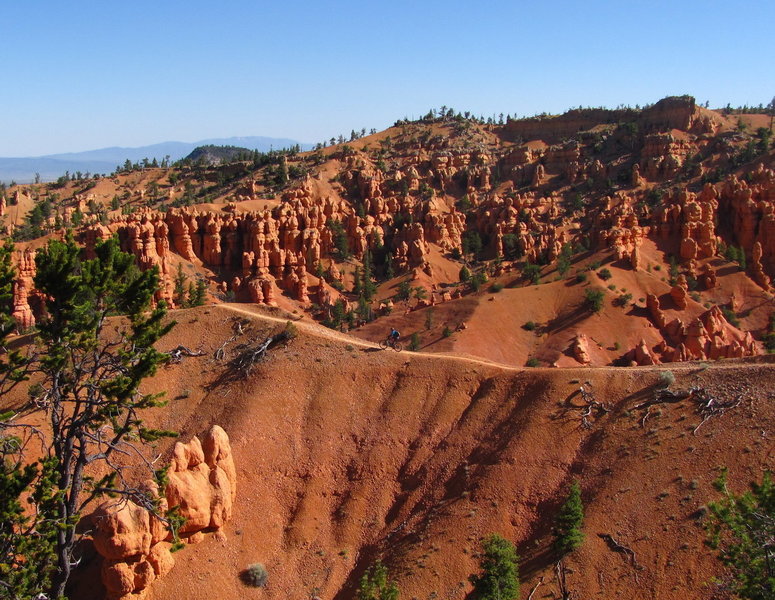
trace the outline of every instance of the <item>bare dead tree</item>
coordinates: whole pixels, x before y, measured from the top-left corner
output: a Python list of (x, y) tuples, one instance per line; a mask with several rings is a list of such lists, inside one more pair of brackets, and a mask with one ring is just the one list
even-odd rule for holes
[(238, 339), (238, 338), (246, 333), (246, 327), (245, 329), (246, 321), (235, 317), (233, 320), (232, 327), (233, 335), (223, 342), (219, 348), (215, 351), (214, 355), (215, 361), (221, 361), (225, 359), (226, 355), (226, 347)]
[(716, 397), (703, 387), (695, 386), (684, 390), (657, 389), (652, 398), (633, 407), (635, 410), (646, 409), (641, 423), (644, 427), (647, 419), (651, 414), (651, 407), (661, 404), (672, 403), (679, 403), (685, 400), (690, 399), (696, 403), (696, 410), (702, 419), (692, 432), (695, 436), (697, 431), (706, 421), (715, 416), (722, 416), (726, 411), (738, 406), (743, 401), (743, 394), (738, 395), (734, 400), (723, 400)]
[(254, 347), (247, 347), (242, 351), (229, 363), (230, 367), (240, 375), (244, 379), (250, 375), (256, 363), (262, 361), (266, 356), (267, 351), (290, 338), (290, 334), (285, 330), (277, 334), (268, 337), (261, 343)]
[(581, 423), (583, 428), (588, 429), (592, 427), (591, 417), (600, 417), (605, 414), (610, 412), (610, 408), (606, 405), (596, 399), (595, 394), (590, 382), (588, 381), (580, 385), (579, 389), (579, 393), (584, 403), (582, 407), (573, 406), (581, 410)]
[(567, 583), (567, 570), (562, 560), (560, 560), (555, 565), (555, 575), (557, 580), (560, 593), (562, 600), (573, 600), (574, 595), (572, 591), (569, 590)]

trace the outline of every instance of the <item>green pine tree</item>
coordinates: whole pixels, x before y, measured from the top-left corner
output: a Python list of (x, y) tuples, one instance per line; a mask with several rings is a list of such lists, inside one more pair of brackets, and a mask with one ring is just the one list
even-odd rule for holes
[(474, 586), (473, 597), (479, 600), (514, 600), (519, 597), (520, 588), (519, 575), (519, 561), (514, 544), (497, 534), (491, 534), (484, 543), (484, 553), (480, 560), (481, 572), (468, 578)]
[(761, 484), (751, 484), (751, 490), (740, 495), (733, 494), (727, 488), (727, 473), (725, 468), (714, 485), (725, 494), (722, 499), (709, 505), (710, 516), (707, 526), (710, 546), (718, 551), (722, 563), (730, 569), (731, 579), (727, 581), (722, 580), (722, 585), (738, 597), (745, 600), (766, 600), (775, 598), (775, 486), (770, 472), (765, 472)]
[[(70, 235), (65, 241), (53, 240), (37, 252), (35, 286), (46, 300), (46, 317), (39, 322), (35, 348), (39, 357), (34, 366), (41, 379), (30, 391), (46, 408), (50, 441), (32, 481), (25, 471), (0, 480), (10, 492), (29, 487), (22, 495), (31, 499), (34, 521), (14, 524), (21, 531), (30, 528), (47, 546), (30, 548), (20, 539), (13, 550), (33, 565), (41, 563), (39, 578), (51, 578), (45, 595), (62, 598), (75, 557), (76, 527), (82, 515), (94, 500), (106, 494), (136, 498), (137, 490), (126, 489), (112, 465), (113, 455), (140, 452), (142, 444), (175, 434), (144, 427), (140, 417), (142, 409), (161, 405), (160, 394), (143, 394), (138, 390), (142, 381), (153, 374), (166, 357), (153, 346), (175, 323), (162, 323), (166, 312), (163, 304), (154, 309), (150, 306), (160, 279), (156, 268), (140, 273), (132, 255), (120, 251), (116, 237), (97, 244), (93, 260), (82, 260), (80, 249)], [(3, 433), (14, 430), (25, 432), (23, 418), (9, 419), (7, 413), (0, 422)], [(116, 329), (107, 321), (111, 315), (125, 315), (125, 321)], [(13, 517), (15, 507), (5, 500), (3, 509)], [(147, 497), (149, 506), (159, 507), (157, 498)], [(158, 516), (174, 526), (175, 522), (159, 512)]]
[(377, 291), (377, 287), (374, 281), (373, 264), (371, 252), (367, 250), (364, 255), (363, 266), (361, 273), (361, 288), (364, 298), (369, 302), (373, 299)]
[(189, 284), (188, 289), (188, 299), (186, 305), (188, 307), (195, 307), (204, 305), (206, 298), (206, 284), (204, 280), (198, 279), (195, 285), (193, 284)]
[(6, 349), (5, 339), (14, 329), (16, 325), (12, 317), (13, 284), (16, 276), (12, 261), (14, 246), (9, 239), (0, 247), (0, 345), (4, 350), (0, 355), (0, 396), (7, 392), (14, 386), (27, 378), (26, 369), (28, 365), (28, 361), (18, 350)]
[(410, 298), (412, 287), (408, 280), (403, 280), (398, 284), (397, 289), (397, 298), (400, 300), (407, 300)]
[(584, 539), (584, 535), (581, 529), (584, 516), (579, 483), (574, 480), (570, 487), (569, 493), (557, 516), (554, 530), (555, 532), (554, 548), (561, 556), (573, 551), (580, 547)]
[(391, 279), (395, 276), (395, 272), (393, 266), (393, 254), (389, 251), (385, 253), (384, 266), (384, 271), (386, 279)]
[(408, 349), (412, 351), (419, 351), (421, 343), (421, 339), (418, 332), (415, 332), (411, 335), (409, 344)]
[(186, 305), (187, 301), (187, 279), (183, 272), (182, 266), (179, 262), (174, 282), (174, 301), (178, 307), (182, 307)]
[(363, 287), (363, 278), (362, 273), (360, 268), (356, 266), (353, 275), (353, 294), (360, 296), (362, 295)]
[[(40, 505), (51, 501), (51, 477), (56, 459), (30, 462), (22, 453), (24, 429), (14, 436), (11, 420), (15, 415), (13, 410), (0, 414), (0, 583), (0, 599), (30, 598), (48, 591), (51, 578), (56, 567), (55, 538), (58, 529), (51, 521), (36, 518), (36, 514), (25, 510), (26, 497), (31, 495), (30, 486), (38, 478), (40, 483), (34, 493), (33, 504)], [(9, 240), (0, 249), (0, 347), (5, 349), (7, 336), (13, 331), (15, 324), (11, 316), (13, 283), (16, 275), (12, 262), (14, 247)], [(0, 355), (0, 397), (27, 379), (30, 363), (27, 357), (17, 350), (4, 350)]]

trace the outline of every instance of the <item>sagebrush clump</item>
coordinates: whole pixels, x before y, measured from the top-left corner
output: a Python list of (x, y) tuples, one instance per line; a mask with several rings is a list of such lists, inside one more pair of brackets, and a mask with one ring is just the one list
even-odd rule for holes
[(268, 580), (268, 571), (262, 563), (255, 563), (250, 565), (242, 572), (241, 577), (242, 581), (247, 585), (253, 587), (258, 587), (262, 588), (267, 586)]

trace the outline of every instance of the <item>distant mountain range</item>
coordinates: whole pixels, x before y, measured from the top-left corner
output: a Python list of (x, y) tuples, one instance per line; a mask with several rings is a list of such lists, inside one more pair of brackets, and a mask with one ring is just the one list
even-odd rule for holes
[(67, 171), (74, 172), (107, 174), (113, 172), (117, 166), (122, 165), (127, 159), (135, 163), (145, 158), (160, 161), (169, 155), (171, 162), (185, 157), (198, 147), (207, 145), (224, 146), (237, 146), (263, 152), (285, 148), (299, 144), (303, 150), (311, 149), (313, 145), (298, 142), (290, 139), (251, 136), (209, 139), (190, 143), (173, 141), (133, 148), (111, 147), (81, 152), (56, 154), (37, 157), (0, 157), (0, 181), (7, 182), (28, 183), (34, 181), (36, 172), (42, 181), (54, 181)]

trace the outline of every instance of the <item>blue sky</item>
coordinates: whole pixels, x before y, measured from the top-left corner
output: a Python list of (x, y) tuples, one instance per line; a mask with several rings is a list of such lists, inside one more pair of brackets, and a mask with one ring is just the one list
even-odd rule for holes
[(441, 104), (480, 114), (558, 112), (577, 106), (651, 103), (667, 95), (689, 93), (712, 106), (768, 103), (775, 95), (775, 44), (772, 33), (775, 16), (775, 2), (715, 1), (487, 1), (299, 1), (294, 2), (169, 0), (114, 2), (91, 0), (4, 0), (0, 5), (0, 63), (3, 82), (0, 100), (0, 156), (28, 156), (112, 146), (136, 146), (172, 140), (191, 141), (213, 137), (261, 135), (315, 142), (362, 127), (382, 129), (403, 116), (418, 116)]

